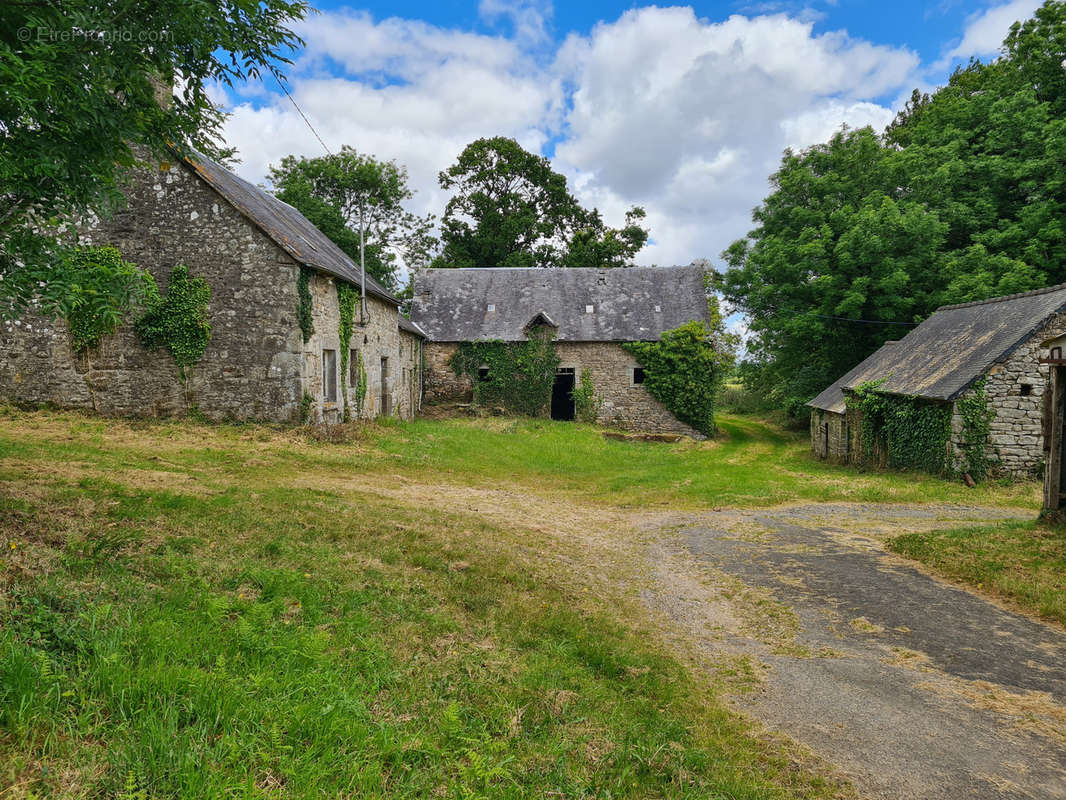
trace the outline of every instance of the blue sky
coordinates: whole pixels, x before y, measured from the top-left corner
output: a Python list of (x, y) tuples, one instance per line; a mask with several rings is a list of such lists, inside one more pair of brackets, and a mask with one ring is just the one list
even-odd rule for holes
[[(440, 214), (447, 199), (435, 180), (467, 143), (478, 137), (504, 135), (550, 157), (582, 202), (600, 209), (609, 224), (620, 224), (628, 207), (645, 207), (653, 242), (637, 257), (640, 264), (674, 264), (705, 257), (718, 264), (720, 251), (749, 229), (751, 209), (764, 197), (783, 150), (823, 142), (842, 125), (884, 127), (916, 86), (926, 91), (945, 81), (953, 65), (975, 57), (993, 58), (1012, 21), (1030, 16), (1038, 0), (944, 0), (930, 3), (866, 0), (700, 3), (672, 6), (531, 0), (348, 3), (317, 0), (319, 11), (298, 27), (307, 44), (287, 70), (292, 95), (331, 150), (344, 145), (406, 165), (416, 195), (409, 205), (414, 212)], [(288, 154), (319, 155), (324, 150), (290, 102), (271, 81), (215, 95), (231, 115), (224, 133), (244, 161), (238, 171), (251, 180), (263, 182), (269, 166)]]

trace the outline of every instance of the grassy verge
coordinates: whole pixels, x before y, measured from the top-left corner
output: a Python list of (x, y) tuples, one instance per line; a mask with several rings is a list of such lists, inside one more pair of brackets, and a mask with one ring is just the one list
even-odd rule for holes
[[(369, 475), (384, 487), (406, 474), (443, 470), (451, 477), (516, 459), (492, 480), (533, 486), (565, 478), (546, 454), (523, 471), (520, 454), (538, 453), (547, 440), (576, 469), (576, 450), (606, 446), (593, 432), (577, 430), (568, 447), (561, 426), (480, 432), (473, 425), (420, 423), (377, 429), (353, 445), (311, 446), (295, 432), (255, 428), (109, 422), (75, 416), (8, 413), (0, 421), (0, 749), (0, 797), (171, 797), (662, 797), (769, 798), (837, 796), (841, 788), (795, 764), (783, 750), (760, 740), (716, 699), (713, 689), (622, 623), (617, 608), (514, 553), (536, 533), (504, 529), (482, 515), (413, 507), (379, 493), (344, 488), (351, 474)], [(577, 491), (612, 497), (645, 496), (618, 471), (601, 469), (578, 480)], [(483, 455), (482, 466), (457, 464), (459, 441), (469, 454), (502, 436), (519, 455)], [(628, 464), (646, 461), (654, 451), (623, 443), (607, 451)], [(658, 465), (660, 483), (675, 481), (677, 466)], [(664, 449), (680, 461), (700, 452)]]
[(999, 525), (905, 535), (889, 541), (889, 548), (900, 554), (918, 560), (944, 576), (961, 580), (983, 590), (1002, 596), (1043, 617), (1066, 625), (1066, 530), (1029, 521)]

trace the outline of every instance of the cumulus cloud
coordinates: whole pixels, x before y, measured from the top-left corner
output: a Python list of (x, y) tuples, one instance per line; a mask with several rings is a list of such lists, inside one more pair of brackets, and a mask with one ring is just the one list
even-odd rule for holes
[[(512, 135), (530, 150), (549, 152), (584, 204), (599, 207), (609, 224), (620, 225), (628, 206), (645, 206), (653, 242), (638, 258), (643, 263), (687, 263), (697, 257), (713, 257), (749, 228), (750, 212), (766, 193), (768, 179), (786, 147), (800, 148), (824, 140), (842, 125), (884, 127), (893, 114), (882, 98), (898, 95), (914, 83), (919, 59), (906, 49), (874, 45), (841, 32), (814, 34), (811, 21), (788, 15), (734, 16), (718, 23), (698, 18), (690, 8), (641, 8), (596, 26), (588, 35), (571, 35), (545, 58), (544, 41), (538, 39), (552, 8), (535, 0), (482, 0), (480, 11), (484, 18), (506, 17), (514, 31), (508, 35), (485, 35), (396, 18), (377, 20), (360, 11), (327, 12), (306, 21), (300, 32), (308, 45), (291, 70), (291, 92), (331, 150), (343, 144), (406, 164), (418, 194), (412, 210), (441, 212), (446, 201), (435, 180), (468, 142), (481, 136)], [(268, 166), (288, 154), (321, 155), (321, 147), (283, 94), (237, 97), (225, 132), (245, 160), (240, 172), (251, 180), (263, 180)]]
[(1042, 0), (1012, 0), (1004, 4), (995, 6), (974, 14), (969, 17), (962, 37), (958, 44), (948, 51), (937, 67), (944, 68), (956, 59), (967, 60), (971, 57), (989, 56), (998, 53), (1008, 30), (1014, 22), (1028, 19), (1042, 4)]

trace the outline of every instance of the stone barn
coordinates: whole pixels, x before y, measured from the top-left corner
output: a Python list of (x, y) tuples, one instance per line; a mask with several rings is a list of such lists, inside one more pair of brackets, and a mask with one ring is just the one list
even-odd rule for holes
[[(209, 319), (212, 334), (206, 351), (183, 383), (167, 351), (147, 351), (128, 323), (89, 352), (73, 353), (66, 324), (29, 315), (0, 325), (0, 400), (23, 404), (49, 404), (63, 408), (89, 408), (106, 415), (181, 416), (193, 409), (211, 419), (283, 421), (341, 419), (345, 390), (351, 414), (414, 416), (420, 403), (422, 332), (399, 314), (399, 301), (369, 275), (366, 280), (366, 314), (356, 309), (347, 375), (341, 376), (338, 282), (361, 287), (359, 266), (295, 209), (208, 159), (199, 156), (185, 160), (177, 158), (130, 171), (125, 189), (128, 205), (107, 219), (91, 219), (77, 225), (81, 245), (115, 245), (125, 259), (152, 273), (163, 292), (173, 267), (181, 263), (210, 286)], [(299, 322), (301, 273), (307, 280), (313, 333), (306, 341)], [(361, 367), (366, 379), (364, 399), (355, 397)]]
[(431, 269), (415, 274), (412, 319), (426, 332), (425, 395), (427, 402), (470, 398), (473, 388), (469, 379), (455, 375), (449, 363), (461, 343), (483, 341), (523, 342), (532, 325), (548, 325), (553, 331), (556, 352), (561, 361), (552, 394), (551, 415), (557, 419), (573, 419), (575, 412), (572, 390), (584, 370), (588, 370), (601, 406), (599, 418), (602, 423), (636, 431), (683, 434), (702, 438), (694, 429), (678, 420), (643, 387), (643, 369), (621, 345), (626, 342), (658, 340), (662, 333), (694, 320), (709, 322), (703, 269), (697, 266), (679, 267), (636, 267), (608, 269), (483, 268), (479, 269)]
[(839, 464), (860, 461), (860, 417), (846, 406), (848, 394), (861, 385), (878, 380), (877, 392), (951, 406), (952, 412), (952, 433), (949, 445), (953, 463), (960, 463), (966, 446), (958, 403), (982, 386), (991, 420), (986, 454), (995, 474), (1020, 477), (1041, 471), (1044, 461), (1042, 434), (1043, 400), (1048, 380), (1047, 366), (1041, 364), (1045, 341), (1066, 329), (1066, 284), (1035, 291), (940, 308), (900, 340), (886, 344), (811, 401), (811, 441), (814, 454)]

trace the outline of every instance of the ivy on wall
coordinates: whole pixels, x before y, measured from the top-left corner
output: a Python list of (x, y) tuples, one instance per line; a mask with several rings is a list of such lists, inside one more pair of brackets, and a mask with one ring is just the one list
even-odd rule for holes
[[(473, 384), (475, 402), (480, 405), (497, 406), (510, 412), (531, 416), (540, 416), (546, 413), (559, 361), (553, 342), (554, 332), (546, 327), (530, 332), (528, 340), (523, 342), (507, 342), (497, 341), (461, 343), (449, 363), (456, 376), (467, 376)], [(487, 366), (487, 378), (479, 379), (479, 369)]]
[(186, 381), (186, 369), (199, 361), (206, 349), (211, 333), (207, 310), (210, 294), (210, 287), (203, 279), (191, 277), (186, 265), (177, 265), (172, 270), (166, 294), (160, 294), (154, 280), (150, 281), (146, 294), (146, 311), (134, 324), (136, 331), (144, 345), (150, 349), (165, 348), (171, 354), (178, 366), (181, 380)]
[(119, 251), (111, 246), (97, 247), (78, 247), (70, 254), (68, 264), (70, 274), (78, 276), (77, 284), (70, 286), (60, 312), (67, 322), (71, 337), (72, 350), (81, 352), (97, 346), (103, 337), (114, 332), (133, 301), (144, 302), (147, 294), (155, 285), (150, 275), (131, 263), (124, 261)]
[(677, 418), (705, 435), (713, 435), (715, 402), (724, 382), (725, 376), (732, 365), (732, 358), (728, 352), (716, 347), (711, 329), (702, 321), (693, 321), (663, 333), (659, 341), (623, 343), (623, 347), (635, 357), (644, 369), (644, 387)]
[(597, 396), (589, 369), (582, 369), (578, 384), (571, 393), (575, 404), (575, 416), (578, 421), (590, 424), (596, 424), (602, 405), (602, 399)]
[(357, 417), (362, 417), (365, 405), (368, 385), (367, 376), (361, 352), (362, 351), (356, 350), (356, 367), (357, 383), (355, 389), (355, 398), (357, 413)]
[(314, 333), (312, 310), (312, 298), (310, 286), (310, 282), (313, 275), (313, 270), (305, 265), (300, 265), (297, 279), (298, 301), (298, 322), (303, 336), (303, 340), (306, 345)]
[(879, 451), (889, 467), (919, 469), (933, 474), (946, 475), (954, 471), (950, 456), (952, 409), (950, 404), (925, 401), (915, 397), (887, 395), (877, 391), (883, 380), (860, 385), (847, 398), (847, 407), (861, 412), (861, 443), (863, 459), (870, 464)]
[(347, 386), (349, 367), (351, 337), (354, 329), (354, 320), (356, 304), (359, 299), (359, 290), (344, 281), (335, 281), (339, 310), (340, 368), (340, 387), (343, 400), (343, 421), (349, 421), (351, 417), (348, 401)]
[(976, 481), (980, 481), (988, 477), (991, 466), (989, 458), (989, 436), (994, 412), (989, 407), (983, 377), (962, 397), (956, 402), (955, 407), (962, 419), (963, 461), (960, 468)]

